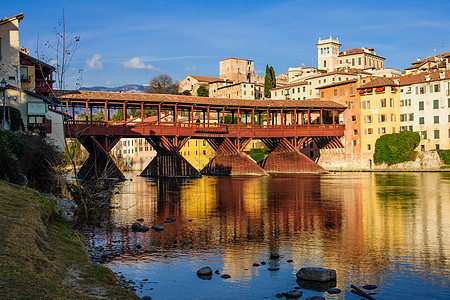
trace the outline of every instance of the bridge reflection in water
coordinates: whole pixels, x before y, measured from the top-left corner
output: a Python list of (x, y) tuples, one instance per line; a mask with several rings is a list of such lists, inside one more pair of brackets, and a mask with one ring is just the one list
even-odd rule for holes
[[(209, 98), (172, 95), (136, 94), (80, 91), (64, 95), (62, 107), (68, 115), (72, 115), (72, 119), (65, 122), (65, 137), (77, 138), (91, 155), (78, 173), (82, 178), (99, 177), (105, 174), (111, 177), (123, 178), (122, 174), (109, 156), (109, 152), (121, 138), (133, 138), (144, 137), (158, 153), (141, 175), (152, 177), (199, 177), (201, 173), (211, 175), (236, 175), (249, 174), (262, 175), (271, 172), (319, 172), (323, 169), (302, 153), (301, 149), (313, 143), (320, 149), (343, 147), (339, 137), (344, 136), (344, 126), (339, 124), (339, 116), (347, 107), (335, 102), (315, 99), (305, 100), (253, 100)], [(200, 173), (181, 156), (180, 149), (191, 139), (205, 139), (216, 152), (216, 156)], [(259, 139), (269, 150), (269, 154), (259, 165), (242, 153), (252, 139)], [(111, 121), (111, 112), (123, 111), (123, 121)], [(93, 121), (93, 111), (104, 111), (103, 121)], [(127, 119), (131, 112), (140, 112), (140, 119)], [(74, 119), (80, 112), (85, 114), (85, 120)]]
[[(195, 273), (197, 265), (217, 264), (232, 277), (237, 289), (247, 285), (265, 289), (255, 272), (251, 267), (253, 263), (268, 259), (270, 253), (279, 253), (282, 257), (281, 261), (269, 263), (281, 266), (287, 273), (280, 273), (284, 281), (289, 279), (300, 268), (306, 266), (322, 266), (336, 269), (338, 274), (338, 287), (344, 290), (352, 283), (373, 283), (385, 288), (380, 295), (393, 299), (419, 289), (436, 299), (450, 291), (446, 282), (450, 269), (450, 204), (447, 200), (450, 193), (450, 176), (444, 173), (371, 174), (366, 172), (343, 174), (313, 174), (254, 177), (204, 177), (200, 179), (180, 181), (156, 181), (139, 178), (126, 184), (115, 200), (117, 207), (113, 213), (113, 222), (119, 227), (106, 236), (98, 235), (96, 243), (104, 243), (113, 248), (121, 245), (125, 255), (111, 264), (120, 268), (121, 262), (134, 268), (152, 270), (158, 278), (159, 288), (171, 289), (181, 283), (163, 283), (164, 273), (160, 268), (170, 268), (173, 276), (185, 272)], [(161, 224), (167, 228), (162, 232), (132, 233), (129, 225), (142, 217), (145, 225)], [(164, 224), (166, 217), (175, 217), (177, 221), (171, 224)], [(162, 267), (159, 263), (163, 254), (169, 254)], [(136, 245), (141, 245), (142, 254), (135, 256)], [(294, 259), (294, 264), (286, 264), (285, 259)], [(152, 275), (144, 274), (138, 275), (145, 279)], [(122, 241), (127, 243), (119, 244), (111, 241)]]

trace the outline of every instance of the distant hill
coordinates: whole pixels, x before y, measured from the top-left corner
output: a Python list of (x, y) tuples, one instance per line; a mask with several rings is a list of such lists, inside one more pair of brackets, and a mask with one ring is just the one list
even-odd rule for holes
[(145, 86), (143, 85), (131, 84), (129, 85), (125, 85), (118, 87), (112, 87), (112, 88), (100, 86), (88, 87), (84, 87), (80, 88), (80, 90), (87, 91), (95, 91), (112, 92), (133, 93), (144, 93)]

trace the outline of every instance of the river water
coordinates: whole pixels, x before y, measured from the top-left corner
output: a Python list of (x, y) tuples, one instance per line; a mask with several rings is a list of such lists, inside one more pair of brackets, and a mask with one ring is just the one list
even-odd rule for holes
[[(105, 265), (135, 282), (138, 294), (156, 299), (276, 299), (275, 295), (300, 286), (304, 299), (313, 296), (322, 296), (328, 299), (362, 299), (350, 291), (350, 285), (374, 284), (378, 286), (373, 297), (377, 299), (448, 299), (450, 295), (450, 173), (328, 173), (330, 174), (276, 175), (257, 177), (205, 177), (193, 180), (156, 180), (133, 176), (131, 181), (126, 181), (113, 201), (112, 219), (114, 226), (109, 231), (94, 230), (87, 235), (91, 246), (119, 251), (123, 254)], [(337, 273), (337, 283), (319, 286), (296, 282), (296, 273), (302, 267), (321, 267), (335, 269)], [(133, 233), (130, 225), (138, 219), (144, 219), (140, 223), (149, 227), (155, 224), (164, 225), (164, 232)], [(227, 280), (214, 273), (211, 280), (203, 280), (197, 277), (196, 271), (205, 265), (231, 276)], [(325, 291), (334, 285), (343, 291), (333, 296)], [(280, 259), (269, 259), (272, 253), (280, 254)], [(168, 217), (177, 219), (172, 223), (163, 223)], [(257, 267), (252, 264), (264, 261), (268, 264)], [(268, 271), (267, 267), (279, 267), (279, 271)]]

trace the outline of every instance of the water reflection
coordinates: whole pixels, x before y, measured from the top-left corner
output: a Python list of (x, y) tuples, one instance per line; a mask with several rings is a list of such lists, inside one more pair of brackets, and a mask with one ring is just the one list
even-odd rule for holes
[[(338, 287), (344, 290), (351, 284), (378, 284), (383, 299), (403, 297), (420, 289), (428, 299), (437, 299), (449, 292), (450, 220), (450, 173), (408, 173), (400, 174), (378, 173), (341, 173), (340, 174), (249, 177), (232, 177), (161, 181), (138, 178), (126, 183), (114, 201), (113, 221), (118, 227), (107, 233), (98, 232), (90, 238), (92, 243), (121, 248), (126, 255), (110, 264), (113, 269), (120, 270), (133, 276), (166, 278), (161, 273), (169, 264), (172, 271), (189, 278), (188, 282), (195, 285), (200, 283), (189, 277), (200, 266), (212, 264), (232, 275), (227, 288), (211, 281), (206, 291), (181, 294), (186, 297), (226, 298), (243, 293), (248, 298), (271, 296), (295, 285), (295, 272), (303, 266), (322, 266), (336, 269), (338, 274)], [(138, 219), (144, 219), (141, 223), (148, 226), (159, 224), (167, 227), (163, 232), (131, 233), (130, 225)], [(160, 282), (158, 289), (152, 290), (151, 297), (167, 299), (167, 290), (173, 291), (172, 284)], [(282, 271), (269, 273), (263, 268), (252, 268), (252, 263), (267, 260), (269, 266), (280, 266)], [(270, 253), (280, 253), (281, 260), (269, 260)], [(170, 224), (163, 223), (167, 217), (174, 217), (177, 221)], [(256, 287), (260, 293), (257, 297), (249, 292)], [(214, 295), (225, 288), (226, 292), (223, 297)], [(344, 293), (332, 299), (343, 299), (348, 294)], [(293, 259), (295, 263), (286, 263), (286, 259)], [(135, 255), (138, 244), (141, 254)]]

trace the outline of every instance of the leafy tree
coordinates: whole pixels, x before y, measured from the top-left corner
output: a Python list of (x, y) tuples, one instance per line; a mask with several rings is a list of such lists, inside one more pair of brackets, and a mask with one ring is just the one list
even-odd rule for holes
[(204, 86), (200, 86), (197, 90), (197, 95), (201, 97), (207, 97), (209, 96), (209, 92)]
[(407, 161), (412, 161), (416, 158), (418, 153), (414, 150), (420, 142), (420, 135), (415, 132), (404, 131), (399, 133), (389, 134), (384, 135), (377, 139), (375, 146), (374, 161), (375, 164), (386, 163), (390, 165)]
[[(14, 107), (6, 106), (6, 115), (5, 117), (9, 124), (12, 131), (18, 131), (22, 129), (24, 129), (24, 125), (20, 111)], [(3, 108), (4, 107), (0, 106), (0, 119), (4, 118), (3, 117)]]
[(177, 94), (178, 90), (178, 83), (173, 81), (173, 80), (169, 75), (165, 74), (162, 74), (152, 78), (149, 83), (149, 86), (145, 88), (145, 92), (153, 94)]
[(191, 96), (191, 92), (189, 90), (185, 90), (180, 94), (182, 95)]
[(123, 121), (123, 109), (118, 109), (116, 113), (111, 116), (111, 120), (114, 121)]
[(270, 97), (270, 89), (276, 87), (276, 79), (275, 72), (272, 66), (268, 67), (270, 66), (266, 65), (266, 71), (264, 89), (264, 93), (265, 97)]
[(231, 114), (226, 114), (224, 119), (224, 123), (227, 124), (237, 124), (237, 120), (238, 120), (237, 116), (233, 116), (235, 117), (233, 119)]

